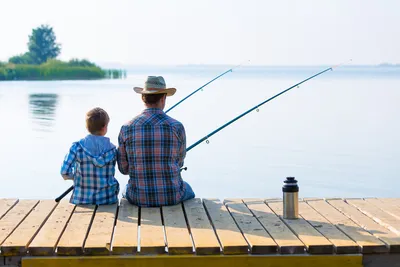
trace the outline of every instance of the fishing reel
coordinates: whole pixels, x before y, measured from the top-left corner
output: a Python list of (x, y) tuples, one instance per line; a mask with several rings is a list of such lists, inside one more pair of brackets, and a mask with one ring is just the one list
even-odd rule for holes
[(179, 169), (181, 170), (179, 171), (183, 171), (183, 170), (187, 171), (187, 167), (183, 167)]

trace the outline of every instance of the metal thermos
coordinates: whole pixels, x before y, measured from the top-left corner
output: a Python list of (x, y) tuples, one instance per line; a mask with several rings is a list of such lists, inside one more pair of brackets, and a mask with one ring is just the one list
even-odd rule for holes
[(297, 182), (294, 177), (287, 177), (282, 188), (283, 194), (283, 217), (286, 219), (298, 219), (298, 194), (299, 188)]

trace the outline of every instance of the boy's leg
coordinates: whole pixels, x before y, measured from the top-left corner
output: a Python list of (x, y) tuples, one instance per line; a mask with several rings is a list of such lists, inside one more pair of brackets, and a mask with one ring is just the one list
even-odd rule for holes
[(185, 193), (181, 200), (182, 201), (188, 200), (194, 198), (195, 196), (195, 194), (192, 188), (187, 182), (183, 181), (185, 189)]

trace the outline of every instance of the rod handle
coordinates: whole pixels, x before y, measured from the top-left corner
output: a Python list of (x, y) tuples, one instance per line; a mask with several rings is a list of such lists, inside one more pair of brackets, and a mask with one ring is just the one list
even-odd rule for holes
[(55, 202), (58, 202), (63, 198), (70, 192), (74, 189), (74, 186), (73, 185), (69, 188), (62, 194), (57, 198), (56, 197)]

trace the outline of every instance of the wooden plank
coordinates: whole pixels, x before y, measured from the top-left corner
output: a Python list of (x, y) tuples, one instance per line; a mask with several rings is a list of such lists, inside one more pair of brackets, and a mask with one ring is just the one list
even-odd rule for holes
[(305, 255), (294, 255), (281, 257), (281, 255), (259, 255), (255, 256), (243, 255), (225, 255), (203, 256), (184, 255), (178, 256), (161, 255), (156, 257), (152, 256), (111, 256), (103, 257), (99, 256), (87, 257), (26, 257), (22, 259), (22, 266), (27, 267), (72, 267), (107, 267), (111, 266), (126, 267), (189, 267), (234, 267), (238, 266), (243, 267), (254, 267), (258, 266), (267, 267), (286, 267), (290, 266), (303, 267), (335, 267), (339, 266), (352, 267), (362, 267), (362, 254), (355, 255), (315, 255), (311, 256)]
[(162, 212), (165, 229), (167, 245), (168, 249), (168, 253), (173, 255), (178, 254), (188, 254), (193, 253), (193, 245), (183, 211), (182, 204), (177, 204), (179, 205), (167, 206), (162, 207)]
[(83, 247), (88, 231), (90, 228), (91, 222), (94, 215), (96, 206), (92, 205), (78, 205), (75, 209), (65, 230), (61, 237), (59, 242), (57, 246), (57, 255), (79, 255), (83, 254)]
[(382, 242), (365, 230), (335, 208), (334, 207), (336, 202), (344, 202), (341, 200), (328, 200), (329, 204), (325, 201), (311, 201), (307, 203), (311, 206), (327, 219), (333, 224), (341, 230), (358, 244), (361, 248), (362, 253), (366, 254), (371, 253), (383, 253), (388, 252), (388, 249), (383, 242)]
[(218, 199), (203, 199), (203, 204), (214, 228), (221, 244), (222, 250), (225, 255), (234, 254), (247, 254), (249, 248), (247, 243), (242, 234), (238, 228), (234, 220), (231, 216), (225, 205)]
[(324, 254), (333, 253), (334, 249), (333, 244), (320, 233), (311, 226), (307, 221), (300, 217), (299, 219), (293, 220), (283, 219), (283, 202), (271, 202), (267, 204), (286, 224), (297, 236), (306, 246), (307, 250), (310, 254)]
[(277, 244), (279, 253), (284, 254), (299, 254), (305, 252), (305, 246), (277, 215), (266, 205), (262, 199), (244, 199), (243, 201), (258, 220), (268, 232)]
[(347, 199), (346, 202), (354, 206), (362, 212), (377, 222), (386, 227), (397, 234), (400, 235), (400, 220), (397, 218), (389, 214), (377, 207), (367, 202), (362, 199)]
[(67, 224), (67, 223), (70, 218), (75, 207), (75, 206), (66, 200), (59, 203), (49, 218), (40, 230), (29, 246), (29, 255), (39, 255), (43, 256), (48, 255), (53, 255), (58, 241)]
[(400, 207), (400, 198), (379, 198), (379, 200), (385, 203)]
[(396, 205), (393, 203), (385, 203), (378, 199), (374, 198), (367, 198), (369, 199), (365, 199), (365, 201), (379, 208), (400, 220), (400, 207)]
[(323, 198), (313, 197), (307, 197), (302, 199), (304, 200), (302, 201), (306, 201), (304, 202), (308, 201), (323, 200)]
[(132, 205), (124, 198), (122, 198), (120, 203), (116, 225), (114, 235), (114, 239), (112, 245), (112, 250), (113, 254), (131, 254), (137, 252), (138, 240), (138, 227), (139, 209), (136, 205)]
[(153, 207), (155, 208), (141, 208), (140, 219), (140, 253), (147, 254), (151, 254), (155, 253), (157, 254), (161, 254), (165, 253), (165, 247), (164, 232), (161, 217), (161, 212), (160, 208)]
[(5, 240), (14, 230), (25, 218), (31, 211), (36, 205), (39, 201), (37, 200), (20, 200), (0, 221), (0, 246)]
[(35, 236), (49, 216), (57, 204), (54, 200), (42, 200), (34, 208), (25, 219), (7, 239), (6, 239), (1, 246), (2, 255), (6, 256), (25, 255), (27, 252), (27, 248), (29, 244)]
[(5, 214), (16, 204), (18, 200), (16, 199), (0, 199), (0, 219), (4, 217)]
[(336, 254), (352, 254), (360, 252), (360, 248), (357, 244), (341, 231), (333, 225), (324, 217), (315, 210), (305, 202), (299, 202), (299, 214), (306, 220), (318, 231), (330, 241), (334, 245)]
[(194, 199), (188, 200), (183, 202), (184, 210), (189, 226), (192, 236), (196, 252), (199, 255), (220, 254), (221, 250), (220, 246), (214, 231), (211, 225), (201, 201), (198, 197)]
[(388, 245), (391, 252), (400, 252), (400, 237), (388, 229), (382, 226), (364, 214), (355, 207), (346, 203), (343, 201), (337, 201), (333, 203), (336, 208), (355, 222), (362, 227), (371, 233), (375, 236), (378, 237)]
[(88, 236), (85, 242), (84, 247), (84, 253), (90, 255), (106, 255), (110, 254), (111, 249), (111, 245), (112, 235), (115, 223), (115, 218), (118, 206), (118, 204), (112, 204), (110, 205), (99, 205), (97, 208), (96, 213), (89, 231)]
[(225, 200), (225, 204), (233, 218), (236, 222), (239, 228), (249, 244), (251, 254), (258, 254), (277, 253), (277, 245), (268, 233), (253, 215), (244, 203), (240, 200), (231, 200), (227, 199), (229, 200)]

